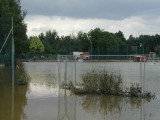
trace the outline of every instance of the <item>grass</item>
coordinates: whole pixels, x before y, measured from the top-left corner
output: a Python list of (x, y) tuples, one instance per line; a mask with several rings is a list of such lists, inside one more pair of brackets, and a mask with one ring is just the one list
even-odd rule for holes
[(22, 62), (18, 61), (17, 62), (16, 66), (15, 70), (16, 68), (15, 73), (15, 78), (16, 84), (21, 85), (27, 85), (29, 83), (30, 79), (30, 77), (26, 72), (24, 68), (24, 66)]
[[(81, 76), (83, 81), (77, 85), (76, 86), (71, 83), (71, 81), (68, 85), (69, 87), (67, 88), (71, 88), (72, 91), (76, 94), (99, 94), (116, 95), (124, 96), (135, 97), (140, 97), (151, 98), (155, 96), (155, 95), (150, 92), (146, 91), (142, 93), (142, 89), (138, 83), (133, 84), (129, 87), (123, 86), (123, 83), (122, 78), (120, 74), (118, 75), (115, 73), (110, 73), (106, 71), (97, 71), (93, 70), (93, 71), (87, 73)], [(122, 88), (126, 88), (125, 90)], [(79, 87), (80, 86), (82, 87)]]
[(120, 75), (116, 75), (115, 73), (109, 73), (105, 71), (100, 72), (96, 71), (92, 71), (82, 76), (84, 88), (84, 90), (90, 93), (101, 93), (114, 94), (118, 94), (122, 92), (122, 80)]

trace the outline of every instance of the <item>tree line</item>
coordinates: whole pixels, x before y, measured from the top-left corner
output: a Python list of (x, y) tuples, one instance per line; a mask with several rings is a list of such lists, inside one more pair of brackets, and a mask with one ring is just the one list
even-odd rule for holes
[[(119, 55), (140, 54), (147, 54), (150, 52), (154, 52), (159, 53), (160, 51), (160, 35), (156, 34), (157, 35), (141, 35), (137, 37), (132, 36), (131, 34), (128, 39), (125, 38), (123, 32), (121, 31), (115, 32), (117, 33), (112, 33), (104, 30), (100, 28), (94, 28), (96, 29), (92, 29), (88, 32), (79, 31), (76, 35), (70, 34), (72, 35), (62, 36), (58, 36), (58, 34), (54, 29), (53, 31), (49, 30), (48, 31), (37, 36), (33, 36), (29, 38), (30, 44), (30, 46), (36, 46), (31, 48), (29, 48), (30, 52), (30, 53), (45, 54), (52, 54), (56, 55), (61, 54), (67, 55), (72, 54), (73, 51), (78, 51), (89, 52), (95, 55)], [(38, 38), (39, 43), (33, 45), (32, 41), (36, 41)]]

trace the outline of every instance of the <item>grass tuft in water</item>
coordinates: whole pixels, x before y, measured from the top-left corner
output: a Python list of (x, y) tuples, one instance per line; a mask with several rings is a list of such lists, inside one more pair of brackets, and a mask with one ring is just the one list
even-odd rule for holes
[(86, 92), (91, 93), (99, 93), (116, 94), (120, 94), (122, 91), (122, 80), (120, 75), (116, 75), (115, 73), (109, 73), (105, 71), (100, 72), (98, 71), (91, 71), (93, 72), (88, 72), (88, 73), (82, 76), (84, 88), (83, 88)]
[(21, 85), (27, 85), (29, 83), (30, 79), (30, 77), (26, 72), (24, 68), (24, 66), (22, 62), (18, 61), (17, 62), (16, 66), (15, 70), (16, 68), (15, 74), (15, 78), (16, 84)]
[[(137, 83), (133, 84), (129, 87), (128, 88), (125, 87), (127, 86), (123, 86), (123, 83), (122, 78), (120, 74), (118, 75), (115, 73), (110, 73), (106, 71), (97, 71), (93, 70), (93, 71), (87, 73), (81, 76), (83, 81), (77, 85), (73, 85), (73, 83), (71, 82), (69, 83), (67, 88), (71, 89), (75, 94), (99, 94), (116, 95), (132, 97), (139, 97), (152, 98), (156, 96), (150, 92), (146, 91), (142, 93), (142, 89), (140, 85)], [(122, 89), (125, 88), (127, 89), (124, 90)]]

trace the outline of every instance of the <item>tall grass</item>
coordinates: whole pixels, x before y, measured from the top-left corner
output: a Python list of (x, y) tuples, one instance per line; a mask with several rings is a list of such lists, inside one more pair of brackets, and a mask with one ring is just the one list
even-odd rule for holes
[(122, 92), (122, 80), (121, 75), (117, 75), (114, 73), (109, 73), (106, 71), (93, 71), (89, 72), (82, 76), (84, 87), (85, 91), (90, 92), (88, 93), (96, 92), (103, 93), (114, 94), (118, 94)]
[[(155, 96), (155, 95), (150, 92), (146, 91), (142, 93), (142, 89), (140, 85), (137, 83), (133, 84), (129, 87), (127, 89), (127, 87), (123, 85), (123, 81), (121, 76), (119, 73), (118, 75), (115, 73), (114, 72), (110, 73), (104, 70), (105, 71), (97, 71), (93, 70), (93, 71), (87, 73), (83, 75), (82, 76), (82, 80), (83, 80), (81, 84), (77, 85), (69, 84), (69, 88), (70, 86), (72, 87), (72, 91), (77, 94), (88, 94), (86, 93), (93, 94), (99, 94), (116, 95), (127, 96), (140, 97), (151, 98)], [(124, 91), (123, 88), (126, 88)], [(74, 86), (74, 90), (73, 88)], [(80, 86), (82, 87), (79, 87)]]
[(15, 71), (15, 78), (16, 84), (21, 85), (27, 85), (28, 84), (30, 80), (30, 76), (26, 73), (23, 63), (21, 61), (17, 61)]

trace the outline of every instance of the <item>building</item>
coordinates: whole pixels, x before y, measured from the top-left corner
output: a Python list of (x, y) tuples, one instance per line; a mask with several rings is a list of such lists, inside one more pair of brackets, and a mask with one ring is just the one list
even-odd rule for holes
[(78, 60), (79, 59), (83, 59), (81, 60), (88, 59), (89, 59), (90, 55), (90, 53), (88, 52), (73, 52), (73, 54), (74, 58)]
[(133, 57), (133, 61), (136, 62), (146, 62), (147, 61), (146, 57), (147, 56), (137, 55)]

